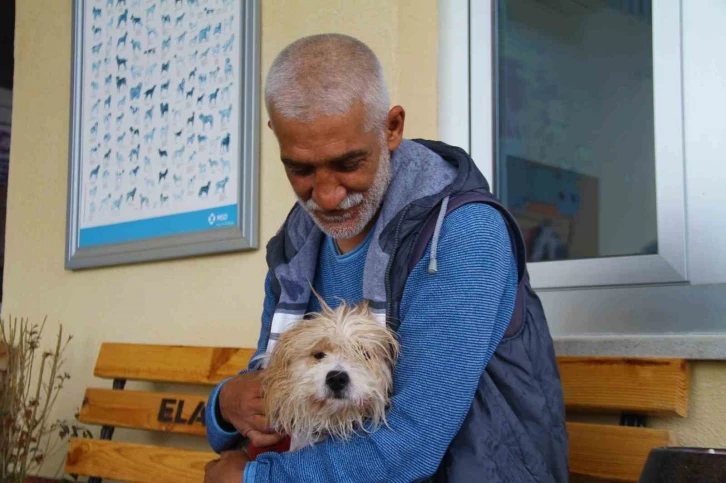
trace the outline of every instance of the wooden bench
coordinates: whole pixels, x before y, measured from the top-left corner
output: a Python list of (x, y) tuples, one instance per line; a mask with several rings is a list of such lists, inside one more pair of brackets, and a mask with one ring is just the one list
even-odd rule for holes
[[(112, 441), (114, 428), (125, 428), (205, 437), (204, 414), (208, 391), (203, 395), (184, 393), (153, 392), (125, 389), (127, 381), (201, 385), (209, 388), (248, 365), (253, 349), (218, 348), (104, 343), (100, 349), (94, 372), (94, 376), (112, 380), (113, 389), (87, 388), (80, 413), (80, 422), (102, 426), (100, 439), (71, 439), (65, 467), (66, 473), (93, 477), (88, 481), (97, 482), (104, 478), (134, 482), (202, 482), (205, 464), (216, 457), (212, 451), (196, 451), (177, 447)], [(586, 358), (561, 357), (559, 361), (568, 413), (622, 413), (621, 424), (602, 424), (567, 422), (570, 439), (570, 465), (572, 474), (617, 481), (636, 481), (651, 448), (675, 444), (673, 436), (667, 431), (643, 427), (647, 415), (687, 416), (690, 375), (688, 365), (684, 360), (657, 359)]]

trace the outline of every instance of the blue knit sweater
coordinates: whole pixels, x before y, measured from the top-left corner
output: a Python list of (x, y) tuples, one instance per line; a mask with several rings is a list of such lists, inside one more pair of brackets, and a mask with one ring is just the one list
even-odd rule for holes
[[(517, 287), (517, 269), (505, 223), (496, 209), (484, 204), (469, 204), (454, 210), (444, 220), (438, 247), (438, 274), (429, 275), (427, 269), (430, 246), (409, 277), (401, 302), (399, 338), (402, 351), (394, 373), (394, 391), (387, 417), (391, 429), (383, 427), (372, 434), (357, 436), (345, 443), (327, 440), (297, 452), (263, 454), (246, 466), (244, 482), (398, 482), (418, 480), (435, 472), (448, 446), (460, 427), (470, 407), (479, 378), (502, 337), (513, 312)], [(338, 296), (351, 303), (360, 302), (367, 240), (353, 252), (340, 256), (331, 240), (326, 240), (320, 254), (318, 271), (313, 285), (331, 306), (336, 306)], [(239, 440), (240, 435), (219, 419), (216, 403), (221, 383), (210, 396), (206, 419), (209, 443), (217, 453), (230, 448)], [(274, 310), (268, 276), (259, 351), (263, 350)], [(310, 309), (317, 310), (317, 302)]]

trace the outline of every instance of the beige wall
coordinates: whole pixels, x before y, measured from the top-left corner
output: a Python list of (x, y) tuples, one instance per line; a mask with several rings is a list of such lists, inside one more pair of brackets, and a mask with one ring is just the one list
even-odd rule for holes
[[(71, 0), (25, 0), (18, 2), (13, 130), (7, 224), (4, 314), (23, 315), (40, 321), (46, 313), (51, 323), (46, 336), (49, 341), (59, 321), (75, 336), (66, 364), (73, 376), (57, 408), (56, 417), (71, 417), (87, 385), (93, 383), (92, 368), (101, 341), (252, 346), (256, 342), (263, 294), (264, 250), (252, 252), (75, 272), (64, 271), (63, 262), (65, 239), (71, 27)], [(263, 1), (262, 24), (262, 68), (264, 73), (279, 49), (299, 36), (324, 31), (342, 31), (363, 39), (380, 55), (389, 83), (393, 102), (402, 104), (407, 110), (407, 137), (436, 137), (436, 0), (410, 0), (351, 2), (347, 0)], [(726, 375), (721, 364), (698, 364), (694, 374), (694, 400), (690, 422), (660, 422), (675, 429), (686, 444), (726, 445), (726, 415), (717, 404), (726, 398)], [(261, 240), (263, 246), (285, 216), (293, 199), (277, 157), (277, 144), (268, 130), (263, 130), (261, 150)]]
[(700, 362), (694, 364), (692, 376), (692, 389), (690, 397), (689, 414), (687, 418), (660, 419), (652, 419), (651, 423), (653, 427), (672, 430), (676, 434), (679, 444), (685, 446), (718, 447), (726, 447), (726, 412), (723, 405), (726, 401), (726, 364), (718, 362)]

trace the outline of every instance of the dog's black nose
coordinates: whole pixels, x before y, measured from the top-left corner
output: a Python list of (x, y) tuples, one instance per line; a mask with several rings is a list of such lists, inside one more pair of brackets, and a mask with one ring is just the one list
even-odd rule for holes
[(340, 393), (344, 389), (345, 389), (349, 382), (349, 377), (347, 372), (341, 371), (330, 371), (326, 376), (326, 383), (329, 388), (335, 393)]

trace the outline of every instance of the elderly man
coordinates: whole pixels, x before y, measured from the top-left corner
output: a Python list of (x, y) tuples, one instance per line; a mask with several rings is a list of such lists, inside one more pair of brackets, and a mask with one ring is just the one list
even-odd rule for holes
[(551, 338), (542, 306), (529, 285), (522, 238), (510, 213), (490, 194), (487, 182), (464, 151), (438, 142), (403, 139), (405, 112), (399, 105), (391, 108), (380, 64), (371, 50), (359, 41), (343, 35), (318, 35), (297, 40), (282, 51), (271, 66), (264, 91), (270, 126), (278, 141), (281, 160), (298, 200), (277, 235), (268, 243), (264, 307), (257, 355), (269, 349), (277, 335), (306, 312), (320, 309), (309, 283), (334, 308), (340, 298), (354, 304), (367, 299), (381, 321), (396, 330), (403, 350), (395, 368), (392, 404), (387, 414), (388, 426), (345, 442), (329, 439), (298, 452), (265, 452), (250, 463), (241, 451), (232, 451), (246, 438), (258, 447), (276, 444), (281, 436), (270, 432), (261, 405), (257, 362), (213, 389), (207, 411), (208, 440), (221, 457), (206, 467), (208, 482), (338, 482), (471, 481), (562, 482), (568, 480), (568, 447), (562, 391)]

